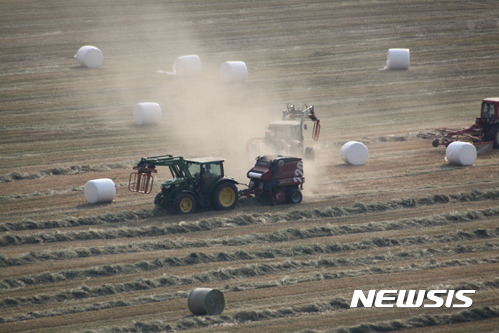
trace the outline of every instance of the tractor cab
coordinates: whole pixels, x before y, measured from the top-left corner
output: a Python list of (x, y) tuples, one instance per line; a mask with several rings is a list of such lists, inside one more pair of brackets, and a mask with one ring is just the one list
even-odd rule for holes
[(246, 149), (249, 154), (250, 159), (253, 159), (255, 155), (276, 154), (296, 156), (303, 156), (308, 159), (314, 159), (314, 150), (312, 146), (305, 146), (304, 135), (304, 131), (308, 129), (305, 121), (309, 120), (313, 122), (312, 137), (314, 141), (318, 141), (320, 130), (320, 120), (315, 116), (314, 106), (288, 104), (286, 109), (282, 111), (282, 120), (268, 123), (264, 138), (253, 138), (248, 141)]
[(200, 158), (187, 159), (185, 160), (187, 168), (192, 176), (199, 185), (203, 192), (209, 192), (212, 187), (216, 181), (224, 176), (223, 159), (211, 157), (204, 157)]
[(271, 139), (278, 139), (283, 140), (286, 142), (290, 142), (296, 140), (300, 142), (304, 140), (303, 133), (300, 121), (290, 120), (283, 120), (279, 121), (271, 122), (268, 126), (267, 136), (270, 136)]
[(499, 98), (487, 98), (482, 101), (481, 113), (481, 117), (478, 120), (484, 124), (493, 124), (499, 122), (499, 116), (498, 112), (499, 106)]

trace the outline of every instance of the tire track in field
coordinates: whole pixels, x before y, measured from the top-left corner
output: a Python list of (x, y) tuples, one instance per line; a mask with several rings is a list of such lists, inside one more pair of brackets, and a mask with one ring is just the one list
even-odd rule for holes
[[(32, 252), (26, 255), (10, 258), (0, 255), (0, 267), (10, 267), (55, 260), (63, 260), (117, 254), (165, 250), (216, 246), (220, 245), (227, 246), (241, 246), (251, 244), (277, 243), (302, 239), (325, 237), (363, 233), (407, 229), (411, 228), (432, 227), (458, 223), (470, 222), (476, 220), (492, 218), (499, 216), (499, 208), (495, 209), (485, 209), (476, 211), (456, 212), (452, 214), (436, 215), (424, 218), (410, 219), (403, 219), (394, 221), (373, 223), (371, 222), (352, 225), (334, 225), (316, 226), (305, 228), (292, 228), (261, 234), (251, 234), (243, 236), (228, 236), (210, 239), (195, 239), (187, 241), (178, 241), (167, 239), (154, 242), (128, 243), (124, 245), (116, 245), (100, 247), (78, 248), (73, 250)], [(483, 236), (487, 238), (487, 233), (484, 229)], [(480, 230), (476, 230), (477, 235)]]
[(335, 242), (327, 244), (304, 245), (278, 249), (272, 248), (256, 251), (249, 251), (239, 250), (232, 252), (220, 252), (216, 254), (207, 254), (203, 252), (193, 252), (183, 257), (167, 257), (163, 259), (157, 258), (150, 260), (142, 260), (136, 263), (105, 265), (79, 270), (74, 269), (55, 272), (46, 272), (39, 274), (34, 274), (16, 278), (9, 278), (0, 281), (0, 289), (7, 289), (72, 280), (78, 280), (96, 277), (123, 275), (174, 267), (188, 266), (207, 263), (228, 262), (237, 262), (243, 260), (251, 260), (287, 258), (304, 255), (320, 255), (372, 249), (441, 243), (460, 242), (481, 239), (494, 239), (499, 237), (499, 227), (494, 229), (479, 229), (469, 232), (458, 231), (429, 236), (413, 236), (398, 238), (386, 238), (377, 237), (356, 242), (344, 243)]
[[(357, 203), (350, 207), (330, 207), (310, 210), (304, 209), (285, 213), (241, 214), (234, 218), (211, 218), (194, 222), (186, 222), (181, 226), (170, 226), (160, 230), (156, 227), (150, 227), (155, 231), (164, 234), (188, 233), (202, 230), (205, 231), (223, 227), (238, 225), (258, 224), (263, 222), (270, 223), (283, 221), (317, 218), (327, 218), (345, 216), (407, 208), (440, 204), (494, 200), (499, 199), (499, 190), (492, 190), (484, 192), (476, 191), (451, 195), (437, 194), (428, 197), (393, 200), (369, 204)], [(0, 224), (0, 232), (43, 229), (64, 228), (83, 226), (114, 224), (129, 221), (151, 218), (166, 215), (164, 211), (155, 208), (155, 210), (127, 211), (80, 218), (69, 217), (64, 219), (52, 221), (27, 221), (5, 222)], [(5, 246), (11, 244), (3, 240), (5, 236), (1, 238), (0, 246)]]

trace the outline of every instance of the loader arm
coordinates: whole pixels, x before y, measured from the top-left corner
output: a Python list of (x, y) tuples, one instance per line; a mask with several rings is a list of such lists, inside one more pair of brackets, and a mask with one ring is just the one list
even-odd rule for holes
[(175, 157), (171, 155), (159, 155), (161, 156), (144, 157), (139, 161), (137, 165), (132, 168), (137, 171), (131, 173), (128, 187), (130, 191), (142, 193), (146, 194), (151, 192), (154, 179), (152, 174), (157, 172), (156, 166), (166, 166), (169, 168), (171, 175), (175, 178), (182, 178), (187, 182), (192, 182), (193, 178), (191, 175), (183, 158), (179, 156)]

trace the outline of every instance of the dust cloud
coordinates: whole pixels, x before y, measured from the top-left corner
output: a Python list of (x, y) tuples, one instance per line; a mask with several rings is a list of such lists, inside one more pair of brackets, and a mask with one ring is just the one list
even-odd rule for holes
[[(143, 40), (143, 46), (137, 38), (133, 42), (133, 49), (140, 50), (153, 46), (155, 51), (142, 57), (126, 56), (128, 70), (119, 75), (114, 83), (121, 91), (121, 98), (128, 103), (130, 111), (135, 103), (148, 101), (160, 103), (163, 115), (161, 122), (152, 130), (163, 138), (164, 146), (155, 147), (156, 151), (149, 150), (151, 154), (168, 154), (181, 155), (185, 157), (212, 156), (225, 158), (226, 175), (246, 183), (246, 173), (254, 163), (254, 157), (249, 157), (246, 151), (246, 143), (252, 138), (264, 136), (266, 124), (274, 120), (279, 120), (286, 101), (277, 100), (267, 94), (269, 85), (262, 87), (259, 81), (258, 73), (253, 71), (258, 60), (246, 59), (243, 53), (231, 49), (230, 42), (225, 49), (215, 48), (206, 40), (200, 40), (194, 27), (187, 28), (185, 24), (188, 18), (183, 19), (184, 13), (176, 12), (174, 16), (169, 14), (168, 20), (150, 21), (142, 20), (146, 26), (136, 28), (149, 37)], [(247, 65), (249, 78), (245, 81), (228, 83), (222, 81), (220, 75), (220, 67), (223, 62), (232, 60), (244, 61)], [(179, 56), (196, 54), (200, 57), (202, 69), (200, 75), (172, 75), (174, 62)], [(162, 40), (162, 46), (157, 42)]]
[[(246, 150), (247, 142), (252, 138), (264, 138), (266, 125), (272, 121), (279, 120), (287, 102), (299, 103), (303, 101), (290, 101), (280, 97), (275, 87), (264, 78), (273, 77), (273, 72), (258, 73), (259, 62), (267, 59), (253, 56), (248, 58), (241, 50), (233, 48), (230, 42), (209, 38), (205, 40), (200, 37), (190, 13), (182, 11), (180, 6), (174, 9), (165, 3), (145, 6), (119, 7), (114, 20), (123, 20), (124, 31), (110, 31), (106, 13), (94, 13), (96, 29), (87, 38), (104, 52), (104, 65), (92, 74), (99, 77), (99, 87), (107, 87), (98, 93), (104, 99), (119, 106), (102, 111), (100, 115), (104, 120), (101, 125), (118, 130), (133, 131), (134, 135), (141, 132), (150, 132), (153, 141), (162, 143), (144, 145), (143, 156), (167, 154), (181, 155), (185, 157), (212, 156), (225, 158), (226, 175), (244, 183), (247, 179), (245, 174), (254, 164), (255, 156), (250, 156)], [(132, 110), (135, 104), (142, 102), (155, 102), (161, 104), (162, 118), (158, 126), (133, 126)], [(173, 70), (175, 58), (196, 53), (200, 57), (202, 66), (201, 74), (194, 76), (169, 75)], [(248, 68), (248, 80), (241, 82), (224, 83), (220, 77), (220, 65), (226, 61), (244, 61)], [(126, 18), (135, 17), (133, 23), (126, 23)], [(305, 168), (311, 171), (311, 166)]]
[[(272, 120), (272, 112), (266, 109), (266, 103), (258, 101), (262, 98), (258, 93), (249, 89), (250, 85), (243, 82), (232, 84), (224, 84), (217, 81), (218, 77), (214, 72), (212, 76), (204, 74), (202, 78), (171, 78), (175, 86), (175, 95), (170, 102), (173, 112), (169, 117), (177, 126), (177, 139), (181, 140), (188, 148), (186, 154), (203, 155), (214, 155), (226, 158), (228, 167), (232, 166), (236, 169), (247, 169), (249, 160), (246, 150), (246, 144), (249, 139), (255, 137), (263, 137), (266, 123)], [(280, 117), (279, 110), (275, 110), (275, 116)]]

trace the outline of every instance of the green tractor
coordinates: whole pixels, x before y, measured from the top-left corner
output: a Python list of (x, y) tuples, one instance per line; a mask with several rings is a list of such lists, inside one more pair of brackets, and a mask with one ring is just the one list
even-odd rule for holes
[(133, 192), (146, 193), (151, 193), (154, 178), (152, 174), (157, 173), (156, 166), (168, 166), (173, 178), (165, 181), (161, 184), (161, 191), (155, 196), (155, 204), (164, 208), (170, 209), (177, 213), (184, 214), (192, 213), (198, 206), (205, 207), (212, 207), (219, 210), (229, 210), (234, 209), (238, 201), (238, 192), (235, 180), (224, 176), (223, 159), (207, 157), (203, 158), (185, 159), (179, 156), (164, 155), (160, 156), (144, 157), (133, 169), (138, 170), (130, 175), (128, 189)]

